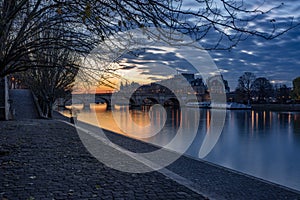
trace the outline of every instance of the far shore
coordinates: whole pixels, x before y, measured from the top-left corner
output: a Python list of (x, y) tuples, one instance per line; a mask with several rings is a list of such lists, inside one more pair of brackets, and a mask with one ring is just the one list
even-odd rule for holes
[(252, 109), (255, 110), (260, 110), (277, 111), (300, 111), (300, 104), (252, 104)]

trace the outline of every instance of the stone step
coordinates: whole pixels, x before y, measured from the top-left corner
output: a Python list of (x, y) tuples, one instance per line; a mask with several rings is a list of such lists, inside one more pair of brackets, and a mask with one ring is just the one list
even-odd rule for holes
[(33, 98), (31, 91), (28, 89), (11, 89), (9, 92), (10, 100), (12, 100), (12, 110), (14, 110), (14, 118), (15, 120), (32, 119), (36, 119), (38, 118), (38, 114)]

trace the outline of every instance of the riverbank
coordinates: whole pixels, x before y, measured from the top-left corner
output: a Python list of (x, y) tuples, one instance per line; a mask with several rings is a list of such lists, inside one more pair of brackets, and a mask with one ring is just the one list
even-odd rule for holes
[[(106, 166), (90, 155), (83, 145), (74, 127), (59, 121), (51, 120), (29, 120), (25, 121), (0, 122), (1, 137), (0, 146), (1, 153), (0, 158), (1, 169), (0, 174), (3, 178), (0, 185), (0, 198), (15, 199), (89, 199), (188, 199), (202, 199), (206, 197), (218, 199), (300, 199), (299, 192), (246, 175), (218, 166), (200, 160), (196, 160), (183, 156), (169, 166), (163, 171), (140, 174), (134, 174), (117, 171)], [(158, 148), (156, 147), (106, 130), (105, 135), (114, 143), (134, 152), (149, 152)], [(98, 128), (87, 124), (84, 128), (92, 131)], [(60, 116), (61, 121), (68, 119)]]
[(262, 110), (271, 111), (298, 111), (296, 112), (300, 111), (300, 104), (252, 104), (252, 108), (253, 110), (264, 111)]

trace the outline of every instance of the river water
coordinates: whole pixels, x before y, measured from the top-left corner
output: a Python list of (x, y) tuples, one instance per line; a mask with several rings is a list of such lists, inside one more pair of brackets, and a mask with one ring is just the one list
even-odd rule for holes
[[(281, 112), (259, 111), (231, 111), (227, 110), (223, 130), (216, 144), (210, 153), (202, 159), (210, 162), (273, 182), (295, 189), (300, 191), (300, 112)], [(95, 125), (99, 125), (104, 128), (131, 137), (138, 138), (147, 142), (162, 146), (168, 144), (176, 135), (180, 127), (185, 127), (185, 132), (180, 134), (189, 135), (188, 131), (193, 129), (189, 127), (197, 126), (197, 133), (193, 142), (185, 153), (195, 158), (199, 158), (198, 153), (208, 129), (210, 128), (212, 110), (208, 109), (200, 109), (200, 114), (199, 118), (193, 117), (199, 110), (195, 108), (188, 108), (188, 115), (184, 116), (179, 109), (171, 108), (167, 108), (165, 113), (159, 110), (145, 108), (138, 110), (129, 110), (128, 107), (118, 107), (114, 108), (114, 115), (111, 111), (107, 111), (105, 105), (91, 105), (91, 111), (87, 110), (81, 110), (78, 114), (78, 119), (85, 122)], [(161, 131), (151, 137), (143, 138), (139, 134), (151, 133), (156, 131), (153, 127), (162, 127)], [(177, 146), (169, 147), (174, 150), (181, 145), (177, 143)], [(124, 113), (130, 112), (130, 117)], [(116, 119), (120, 124), (116, 125)]]

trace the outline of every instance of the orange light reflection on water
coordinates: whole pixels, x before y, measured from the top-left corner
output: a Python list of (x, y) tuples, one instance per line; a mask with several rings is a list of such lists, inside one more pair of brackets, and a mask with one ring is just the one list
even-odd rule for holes
[[(77, 115), (77, 119), (83, 122), (91, 124), (120, 134), (127, 135), (131, 137), (136, 137), (135, 133), (126, 133), (120, 128), (115, 120), (112, 112), (106, 110), (106, 104), (91, 104), (90, 107), (91, 110), (83, 110), (83, 105), (76, 105), (72, 107), (77, 110), (78, 114)], [(149, 112), (140, 111), (136, 110), (133, 112), (129, 110), (132, 121), (126, 116), (126, 112), (123, 112), (129, 107), (120, 106), (116, 106), (114, 109), (120, 120), (122, 124), (126, 124), (127, 127), (133, 126), (133, 123), (143, 127), (149, 125), (150, 120)], [(71, 116), (69, 110), (61, 111), (65, 116), (69, 117)], [(151, 118), (154, 117), (155, 113), (150, 113), (152, 115)], [(69, 106), (68, 109), (72, 109)]]
[[(136, 133), (126, 133), (123, 131), (121, 129), (118, 125), (113, 116), (112, 112), (108, 111), (106, 111), (106, 105), (98, 105), (94, 104), (96, 105), (91, 105), (91, 110), (92, 108), (94, 112), (95, 111), (98, 123), (101, 128), (105, 129), (122, 134), (126, 135), (130, 135), (132, 137), (138, 137), (134, 134), (138, 134)], [(124, 112), (128, 107), (121, 106), (117, 106), (114, 108), (115, 113), (120, 116), (121, 123), (132, 128), (135, 124), (144, 127), (150, 124), (150, 119), (149, 112), (145, 112), (137, 110), (133, 112), (129, 111), (131, 119), (127, 116), (126, 117), (126, 112)], [(83, 117), (84, 115), (78, 119), (80, 120), (89, 123), (90, 123), (90, 119)], [(155, 113), (150, 113), (152, 119), (153, 116), (154, 118)]]

